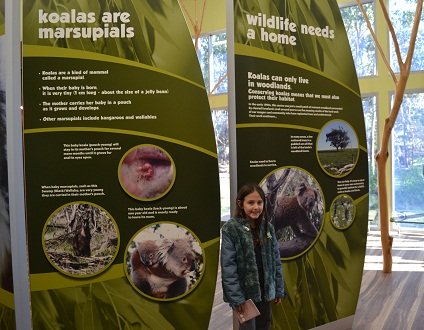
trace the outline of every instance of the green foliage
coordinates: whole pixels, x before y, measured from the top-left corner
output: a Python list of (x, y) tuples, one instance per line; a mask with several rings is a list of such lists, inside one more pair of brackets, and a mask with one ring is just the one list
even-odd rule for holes
[(15, 311), (1, 304), (0, 303), (0, 329), (3, 329), (12, 330), (16, 329), (15, 318)]
[(369, 195), (370, 203), (369, 201), (370, 209), (373, 210), (377, 210), (378, 206), (378, 191), (377, 176), (377, 172), (370, 169), (369, 170)]
[(227, 73), (227, 41), (226, 33), (217, 33), (201, 36), (197, 41), (197, 52), (203, 75), (207, 92), (215, 94), (224, 93), (228, 92), (228, 79), (225, 77)]
[(396, 169), (395, 186), (395, 210), (400, 212), (404, 211), (415, 212), (423, 212), (424, 209), (422, 201), (424, 200), (424, 192), (423, 188), (424, 184), (423, 169), (423, 164), (419, 164), (408, 169)]
[(140, 298), (124, 279), (120, 279), (102, 283), (95, 283), (82, 287), (38, 292), (32, 293), (33, 317), (33, 325), (35, 329), (140, 329), (144, 328), (159, 329), (174, 329), (169, 323), (158, 315), (158, 305)]
[(212, 62), (213, 70), (213, 76), (209, 78), (211, 78), (213, 83), (212, 84), (211, 89), (215, 89), (213, 93), (215, 94), (224, 93), (228, 93), (228, 78), (223, 79), (227, 73), (227, 40), (226, 33), (220, 33), (212, 36), (212, 56), (213, 64)]
[(395, 210), (401, 212), (424, 212), (422, 202), (424, 194), (422, 187), (424, 183), (423, 173), (424, 155), (424, 114), (422, 106), (424, 103), (424, 93), (409, 93), (404, 96), (403, 103), (393, 130), (393, 151), (394, 173)]
[[(372, 213), (376, 214), (378, 207), (378, 196), (377, 175), (377, 171), (375, 159), (375, 156), (377, 148), (377, 121), (376, 100), (376, 96), (367, 96), (362, 98), (362, 102), (365, 122), (365, 128), (367, 141), (368, 161), (369, 187), (369, 206)], [(371, 220), (375, 217), (370, 217)]]
[(198, 57), (202, 72), (203, 77), (204, 79), (206, 90), (209, 92), (211, 89), (209, 75), (210, 77), (210, 36), (203, 36), (198, 39), (197, 52)]
[[(376, 56), (375, 45), (370, 32), (367, 26), (364, 18), (357, 4), (351, 6), (347, 6), (340, 8), (341, 14), (344, 22), (348, 37), (355, 65), (358, 77), (361, 77), (374, 75), (376, 70)], [(371, 2), (363, 4), (363, 6), (372, 25), (374, 25), (374, 4)]]
[[(392, 21), (397, 37), (402, 58), (405, 58), (408, 51), (412, 25), (414, 18), (417, 0), (390, 0), (388, 5), (390, 17)], [(411, 71), (418, 71), (424, 69), (424, 15), (421, 15), (421, 19), (416, 41), (414, 54), (411, 66)], [(399, 67), (395, 53), (393, 41), (390, 38), (390, 65), (395, 71), (399, 72)]]
[(326, 134), (326, 141), (330, 142), (330, 146), (333, 146), (337, 151), (346, 149), (350, 142), (350, 138), (347, 131), (345, 130), (341, 127), (337, 128), (333, 128), (330, 132)]
[(215, 135), (217, 147), (218, 154), (218, 158), (220, 169), (226, 169), (229, 164), (229, 139), (228, 116), (228, 110), (213, 110), (212, 113), (212, 118), (214, 126)]

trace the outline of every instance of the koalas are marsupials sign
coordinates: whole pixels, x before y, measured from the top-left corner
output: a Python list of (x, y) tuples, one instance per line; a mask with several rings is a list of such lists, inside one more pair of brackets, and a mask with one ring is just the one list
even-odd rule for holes
[(128, 26), (131, 22), (131, 15), (127, 12), (104, 12), (98, 22), (96, 12), (77, 12), (74, 8), (69, 12), (45, 12), (42, 8), (38, 12), (38, 22), (40, 26), (38, 30), (38, 39), (52, 39), (71, 38), (75, 39), (86, 38), (91, 39), (94, 41), (105, 38), (133, 38), (135, 34), (134, 26)]
[[(54, 323), (70, 329), (80, 324), (93, 328), (121, 328), (131, 326), (158, 329), (170, 324), (177, 329), (189, 326), (202, 330), (208, 327), (215, 289), (218, 262), (220, 219), (220, 196), (218, 159), (211, 113), (204, 81), (192, 39), (178, 0), (148, 1), (59, 0), (49, 1), (27, 0), (22, 7), (23, 61), (23, 83), (26, 208), (27, 219), (32, 322), (33, 328), (45, 328)], [(62, 304), (46, 310), (46, 301), (61, 300)], [(200, 312), (187, 316), (186, 307)], [(137, 236), (148, 231), (151, 237)], [(94, 311), (88, 321), (87, 314), (89, 310)], [(46, 277), (54, 277), (56, 281), (46, 281)]]

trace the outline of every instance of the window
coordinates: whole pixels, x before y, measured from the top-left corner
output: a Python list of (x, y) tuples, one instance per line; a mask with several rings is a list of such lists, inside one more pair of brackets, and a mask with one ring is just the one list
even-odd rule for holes
[(395, 216), (401, 217), (405, 223), (400, 226), (419, 227), (424, 228), (424, 224), (418, 225), (407, 223), (410, 222), (424, 222), (424, 192), (423, 188), (424, 184), (424, 109), (424, 92), (419, 93), (411, 93), (405, 94), (402, 106), (393, 130), (392, 160), (393, 164), (394, 206)]
[[(415, 0), (390, 0), (389, 5), (389, 14), (394, 26), (399, 44), (400, 49), (403, 61), (408, 51), (410, 37), (417, 1)], [(422, 14), (415, 47), (414, 56), (412, 62), (411, 71), (415, 71), (424, 70), (424, 16)], [(392, 40), (390, 38), (390, 60), (391, 66), (397, 73), (399, 70), (398, 64)]]
[(212, 94), (216, 94), (227, 93), (228, 88), (227, 69), (227, 46), (226, 33), (219, 33), (221, 34), (216, 34), (201, 36), (198, 41), (198, 47), (197, 51), (207, 91)]
[[(227, 64), (227, 46), (226, 33), (221, 33), (211, 35), (201, 36), (198, 41), (198, 47), (197, 52), (204, 79), (207, 92), (213, 95), (216, 94), (228, 93)], [(212, 112), (212, 117), (218, 154), (219, 173), (220, 181), (221, 205), (221, 215), (223, 219), (228, 218), (230, 214), (230, 187), (229, 164), (229, 139), (228, 116), (228, 110), (224, 109), (214, 109)]]
[(200, 37), (198, 40), (197, 53), (205, 85), (206, 89), (209, 93), (210, 90), (209, 73), (209, 38), (207, 37)]
[(362, 102), (364, 114), (366, 134), (368, 155), (369, 185), (369, 217), (372, 221), (372, 224), (376, 224), (378, 209), (378, 200), (377, 177), (377, 173), (376, 162), (375, 158), (377, 150), (377, 121), (376, 98), (375, 96), (367, 96), (362, 98)]
[[(362, 13), (357, 5), (353, 6), (349, 6), (340, 8), (342, 17), (344, 22), (350, 45), (357, 73), (358, 77), (371, 76), (376, 74), (376, 56), (375, 45)], [(363, 5), (372, 25), (374, 25), (374, 3), (365, 3)]]
[(220, 179), (221, 201), (221, 216), (225, 217), (229, 216), (230, 212), (230, 187), (229, 164), (229, 139), (228, 116), (228, 110), (212, 110), (212, 118), (214, 126), (215, 136), (217, 145), (218, 155), (219, 175)]

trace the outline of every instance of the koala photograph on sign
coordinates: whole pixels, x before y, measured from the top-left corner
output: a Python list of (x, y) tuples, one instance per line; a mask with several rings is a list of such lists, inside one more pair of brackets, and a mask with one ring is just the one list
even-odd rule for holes
[(280, 250), (280, 254), (282, 258), (292, 258), (300, 256), (310, 248), (318, 237), (321, 229), (324, 215), (324, 204), (322, 191), (316, 181), (309, 173), (302, 169), (298, 168), (281, 168), (271, 173), (263, 180), (261, 184), (266, 196), (267, 204), (266, 211), (267, 217), (275, 228)]
[(197, 239), (194, 234), (180, 225), (175, 223), (165, 223), (157, 223), (142, 229), (134, 236), (127, 248), (126, 259), (126, 275), (131, 285), (141, 294), (155, 300), (172, 300), (180, 298), (190, 292), (196, 287), (202, 276), (204, 268), (203, 259), (203, 252)]

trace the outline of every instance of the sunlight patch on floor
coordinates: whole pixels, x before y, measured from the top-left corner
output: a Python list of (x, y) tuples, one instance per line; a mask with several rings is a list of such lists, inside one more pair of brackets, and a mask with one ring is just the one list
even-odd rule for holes
[[(424, 261), (397, 256), (397, 251), (409, 251), (413, 254), (413, 251), (424, 251), (423, 235), (419, 234), (401, 234), (401, 238), (398, 234), (390, 234), (394, 237), (392, 252), (392, 271), (424, 272)], [(379, 232), (370, 232), (367, 239), (367, 253), (364, 264), (364, 270), (382, 270), (383, 266), (383, 257), (381, 253), (381, 240)]]

